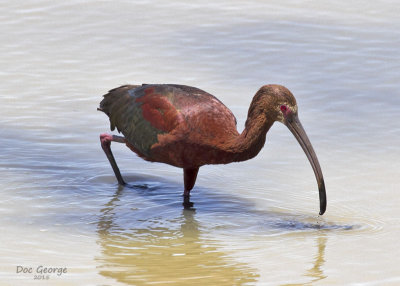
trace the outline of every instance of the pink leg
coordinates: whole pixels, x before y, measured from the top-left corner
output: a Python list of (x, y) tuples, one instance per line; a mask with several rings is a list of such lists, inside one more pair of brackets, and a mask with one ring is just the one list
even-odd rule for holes
[(100, 135), (100, 137), (101, 145), (111, 165), (119, 184), (124, 185), (126, 184), (123, 179), (114, 157), (111, 150), (110, 145), (111, 147), (111, 142), (113, 141), (121, 143), (125, 143), (126, 141), (124, 137), (120, 136), (113, 135), (105, 133), (104, 133)]

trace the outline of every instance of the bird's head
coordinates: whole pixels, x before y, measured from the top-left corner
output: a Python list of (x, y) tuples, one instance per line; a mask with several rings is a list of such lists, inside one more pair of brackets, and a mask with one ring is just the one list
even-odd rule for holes
[(306, 154), (309, 160), (315, 174), (319, 188), (320, 210), (320, 216), (325, 212), (327, 203), (325, 187), (323, 176), (318, 160), (310, 141), (298, 118), (298, 110), (296, 100), (292, 93), (285, 87), (280, 85), (264, 85), (258, 92), (261, 106), (264, 105), (262, 108), (272, 120), (281, 122), (288, 127), (299, 143)]

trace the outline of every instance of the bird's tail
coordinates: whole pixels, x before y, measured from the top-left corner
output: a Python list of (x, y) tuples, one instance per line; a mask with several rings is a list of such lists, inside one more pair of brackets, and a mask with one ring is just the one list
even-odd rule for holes
[(107, 94), (103, 95), (104, 99), (100, 102), (100, 106), (96, 109), (105, 113), (110, 119), (111, 127), (110, 125), (111, 130), (114, 130), (116, 125), (116, 121), (118, 121), (118, 114), (120, 114), (120, 111), (126, 107), (126, 102), (130, 97), (128, 91), (136, 88), (140, 85), (124, 85), (117, 88), (111, 89)]

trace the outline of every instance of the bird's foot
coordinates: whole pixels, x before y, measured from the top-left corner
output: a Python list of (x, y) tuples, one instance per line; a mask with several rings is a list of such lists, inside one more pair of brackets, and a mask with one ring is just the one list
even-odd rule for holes
[(182, 206), (183, 204), (184, 209), (191, 209), (194, 205), (194, 203), (190, 201), (190, 196), (188, 195), (183, 195), (183, 201)]

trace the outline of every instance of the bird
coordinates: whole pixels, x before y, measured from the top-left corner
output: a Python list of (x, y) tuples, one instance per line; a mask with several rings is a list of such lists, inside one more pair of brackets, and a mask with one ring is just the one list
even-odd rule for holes
[(104, 112), (109, 118), (111, 131), (116, 130), (124, 136), (105, 133), (100, 134), (101, 145), (110, 163), (119, 184), (126, 185), (124, 181), (111, 150), (111, 142), (123, 143), (131, 150), (146, 161), (165, 163), (183, 169), (184, 192), (183, 190), (184, 204), (190, 203), (190, 193), (195, 184), (200, 166), (212, 164), (225, 164), (248, 160), (256, 156), (263, 147), (266, 141), (266, 134), (275, 122), (280, 122), (287, 126), (302, 147), (312, 167), (318, 184), (320, 209), (319, 214), (323, 215), (326, 210), (327, 200), (324, 179), (318, 159), (307, 135), (299, 120), (296, 100), (292, 93), (286, 87), (276, 84), (263, 85), (256, 93), (251, 102), (243, 131), (239, 133), (237, 129), (237, 121), (231, 110), (218, 99), (209, 93), (198, 88), (185, 85), (171, 84), (144, 84), (140, 85), (125, 85), (112, 89), (102, 97), (98, 110)]

